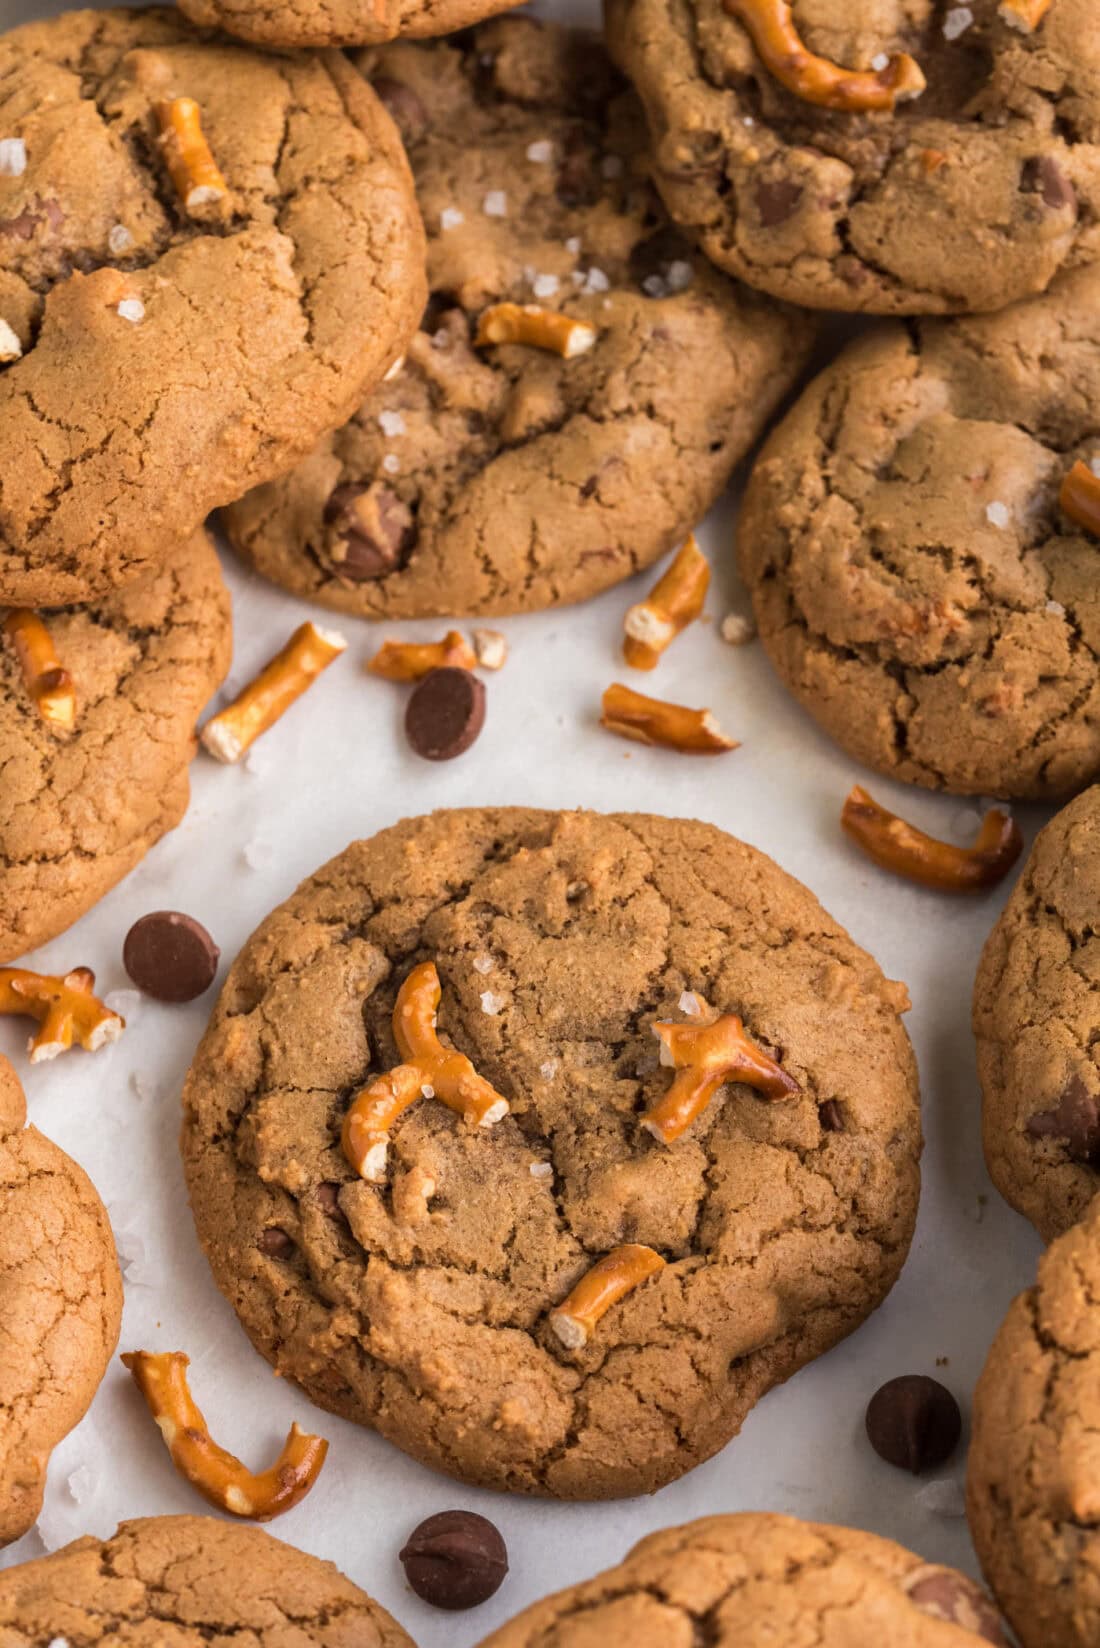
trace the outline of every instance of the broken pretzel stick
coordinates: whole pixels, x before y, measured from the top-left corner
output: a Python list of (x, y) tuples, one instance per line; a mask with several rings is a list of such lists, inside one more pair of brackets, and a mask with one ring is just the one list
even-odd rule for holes
[(998, 10), (998, 15), (1007, 25), (1024, 33), (1031, 33), (1036, 30), (1050, 8), (1054, 0), (1001, 0)]
[(0, 316), (0, 365), (7, 364), (20, 359), (23, 353), (21, 341), (10, 324)]
[(651, 1030), (662, 1041), (661, 1061), (679, 1071), (666, 1095), (644, 1115), (641, 1125), (663, 1144), (672, 1144), (690, 1127), (722, 1086), (735, 1081), (751, 1086), (773, 1100), (788, 1098), (800, 1092), (799, 1084), (749, 1038), (739, 1016), (711, 1014), (704, 1023), (654, 1022)]
[(453, 630), (448, 632), (442, 641), (431, 643), (418, 643), (387, 640), (365, 666), (369, 672), (391, 681), (400, 682), (416, 681), (437, 668), (450, 667), (472, 670), (477, 667), (478, 659), (459, 631)]
[(158, 102), (155, 112), (160, 131), (159, 142), (171, 180), (186, 210), (191, 213), (220, 204), (228, 197), (228, 185), (215, 161), (203, 131), (199, 105), (193, 98), (183, 96)]
[(664, 1268), (666, 1261), (653, 1248), (640, 1244), (626, 1244), (615, 1248), (600, 1260), (583, 1276), (560, 1306), (550, 1313), (550, 1326), (563, 1345), (571, 1351), (583, 1347), (592, 1336), (598, 1323), (611, 1307), (650, 1277)]
[(1074, 522), (1093, 534), (1100, 536), (1100, 478), (1087, 463), (1078, 460), (1063, 479), (1059, 495), (1060, 507)]
[(206, 751), (222, 762), (233, 763), (240, 759), (259, 736), (270, 728), (348, 645), (344, 637), (330, 630), (324, 630), (307, 621), (296, 630), (286, 645), (228, 707), (208, 721), (200, 733), (200, 739)]
[(797, 32), (788, 0), (723, 0), (727, 11), (745, 26), (765, 67), (782, 85), (805, 102), (843, 112), (892, 111), (898, 102), (914, 99), (925, 89), (926, 79), (914, 58), (904, 53), (892, 56), (883, 68), (872, 71), (848, 70), (808, 51)]
[(955, 847), (927, 835), (877, 804), (862, 786), (854, 786), (845, 801), (840, 821), (847, 834), (881, 867), (934, 890), (950, 892), (975, 892), (999, 883), (1019, 857), (1024, 842), (1017, 824), (1008, 816), (995, 808), (985, 815), (976, 843), (972, 848)]
[(710, 566), (700, 551), (693, 535), (690, 536), (645, 600), (629, 608), (625, 616), (623, 654), (628, 665), (639, 670), (652, 670), (673, 640), (701, 614), (710, 579)]
[(482, 311), (474, 344), (479, 347), (512, 343), (530, 345), (558, 354), (567, 359), (576, 357), (595, 345), (598, 333), (593, 326), (560, 312), (529, 305), (507, 302), (494, 305)]
[(739, 747), (738, 742), (729, 738), (722, 732), (710, 710), (696, 710), (645, 696), (619, 683), (613, 683), (603, 694), (601, 724), (612, 732), (648, 745), (657, 745), (687, 753), (714, 754), (730, 751)]
[(90, 969), (81, 967), (63, 976), (45, 975), (14, 967), (0, 968), (0, 1015), (27, 1016), (38, 1021), (40, 1028), (30, 1039), (28, 1047), (31, 1064), (48, 1061), (71, 1048), (75, 1039), (83, 1050), (93, 1052), (117, 1040), (125, 1026), (125, 1020), (92, 994), (96, 977)]
[(404, 1063), (366, 1085), (353, 1100), (343, 1123), (342, 1146), (346, 1159), (360, 1176), (375, 1184), (385, 1179), (389, 1131), (395, 1121), (420, 1095), (439, 1100), (476, 1127), (491, 1127), (507, 1113), (510, 1104), (483, 1078), (479, 1076), (467, 1057), (440, 1044), (436, 1031), (436, 1014), (442, 994), (436, 966), (428, 961), (412, 969), (399, 990), (392, 1017), (393, 1033)]
[(264, 1522), (292, 1508), (303, 1499), (315, 1483), (327, 1456), (328, 1441), (304, 1432), (294, 1423), (278, 1458), (269, 1470), (256, 1474), (212, 1440), (204, 1417), (192, 1398), (187, 1380), (188, 1356), (179, 1352), (157, 1354), (140, 1351), (123, 1355), (121, 1359), (134, 1378), (167, 1445), (174, 1466), (212, 1505), (241, 1517)]
[(14, 648), (28, 692), (39, 716), (49, 724), (67, 731), (75, 725), (76, 697), (72, 675), (60, 665), (48, 629), (36, 613), (24, 608), (11, 610), (4, 620), (3, 627)]

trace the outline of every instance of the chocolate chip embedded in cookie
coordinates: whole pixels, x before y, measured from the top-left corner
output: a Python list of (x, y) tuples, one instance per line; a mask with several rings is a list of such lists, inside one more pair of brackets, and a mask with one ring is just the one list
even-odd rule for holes
[(980, 1587), (955, 1569), (930, 1565), (895, 1543), (872, 1534), (775, 1515), (741, 1514), (710, 1517), (648, 1536), (617, 1567), (533, 1605), (483, 1641), (481, 1648), (597, 1648), (601, 1644), (629, 1644), (631, 1648), (771, 1648), (778, 1642), (817, 1643), (846, 1648), (957, 1648), (1008, 1647), (994, 1607)]
[(1008, 903), (985, 945), (974, 988), (973, 1021), (983, 1095), (983, 1140), (989, 1171), (1000, 1192), (1050, 1240), (1077, 1222), (1100, 1188), (1100, 1073), (1096, 1060), (1097, 1015), (1095, 977), (1100, 958), (1095, 916), (1100, 895), (1100, 787), (1091, 788), (1064, 808), (1039, 835)]
[(1054, 0), (1042, 17), (1023, 19), (997, 0), (948, 7), (926, 0), (874, 4), (844, 0), (608, 0), (609, 47), (640, 93), (655, 140), (655, 178), (670, 213), (719, 267), (778, 297), (813, 307), (899, 315), (993, 311), (1046, 289), (1058, 272), (1095, 261), (1100, 251), (1100, 46), (1093, 0)]
[(585, 598), (627, 577), (680, 542), (715, 500), (805, 361), (813, 327), (808, 318), (759, 299), (719, 275), (671, 229), (648, 180), (640, 111), (594, 36), (526, 19), (501, 19), (455, 41), (420, 47), (403, 43), (361, 55), (361, 65), (402, 128), (429, 237), (430, 301), (403, 365), (363, 403), (346, 428), (321, 442), (300, 467), (225, 511), (230, 539), (261, 572), (292, 592), (359, 616), (387, 618), (531, 610)]
[(400, 353), (424, 304), (423, 240), (407, 168), (392, 124), (374, 95), (339, 55), (263, 57), (201, 34), (168, 10), (88, 10), (26, 25), (0, 38), (0, 140), (7, 146), (0, 174), (0, 445), (5, 457), (0, 523), (0, 602), (36, 607), (83, 601), (171, 561), (176, 546), (216, 506), (290, 466), (325, 432), (342, 422)]
[(227, 670), (232, 646), (229, 602), (212, 545), (202, 532), (176, 547), (167, 566), (86, 607), (52, 611), (37, 618), (68, 681), (74, 705), (70, 726), (45, 717), (17, 647), (0, 629), (0, 949), (0, 962), (11, 960), (64, 931), (136, 865), (153, 844), (182, 818), (189, 796), (188, 766), (195, 747), (194, 726), (198, 713)]
[[(83, 1417), (100, 1383), (117, 1342), (122, 1308), (122, 1283), (108, 1216), (89, 1180), (77, 1164), (33, 1127), (25, 1127), (27, 1106), (11, 1064), (0, 1055), (0, 1547), (17, 1539), (33, 1525), (40, 1511), (50, 1453)], [(10, 1623), (2, 1599), (5, 1578), (0, 1577), (0, 1629)]]
[(354, 1644), (356, 1648), (416, 1648), (411, 1639), (388, 1613), (330, 1564), (279, 1541), (260, 1530), (202, 1516), (163, 1516), (124, 1522), (108, 1540), (86, 1536), (44, 1558), (0, 1572), (0, 1629), (12, 1643), (68, 1641), (90, 1648), (119, 1641), (119, 1614), (124, 1614), (124, 1631), (134, 1639), (151, 1643), (241, 1640), (256, 1648), (281, 1648), (290, 1641), (302, 1648), (337, 1648), (337, 1644)]
[[(893, 1285), (910, 1240), (918, 1190), (919, 1118), (913, 1057), (899, 1017), (908, 1002), (809, 895), (765, 857), (707, 825), (662, 818), (481, 809), (417, 817), (348, 848), (270, 915), (236, 960), (185, 1085), (182, 1148), (196, 1226), (216, 1277), (257, 1348), (320, 1405), (376, 1429), (422, 1462), (472, 1483), (565, 1498), (613, 1497), (658, 1488), (723, 1447), (764, 1392), (854, 1329)], [(659, 1061), (668, 1044), (678, 1069)]]
[(982, 1568), (1023, 1648), (1091, 1648), (1100, 1638), (1100, 1604), (1094, 1579), (1100, 1559), (1100, 1463), (1094, 1402), (1100, 1379), (1100, 1343), (1097, 1336), (1097, 1301), (1100, 1296), (1100, 1201), (1094, 1200), (1080, 1221), (1057, 1239), (1039, 1262), (1036, 1284), (1013, 1302), (994, 1341), (974, 1395), (967, 1489), (967, 1518)]
[(764, 645), (779, 674), (819, 723), (858, 759), (893, 778), (967, 794), (1050, 799), (1070, 795), (1100, 774), (1100, 611), (1095, 600), (1098, 542), (1059, 509), (1060, 483), (1075, 458), (1100, 456), (1093, 409), (1100, 398), (1100, 267), (1063, 277), (1055, 291), (991, 317), (893, 325), (853, 344), (811, 385), (768, 440), (751, 476), (738, 527), (738, 555)]

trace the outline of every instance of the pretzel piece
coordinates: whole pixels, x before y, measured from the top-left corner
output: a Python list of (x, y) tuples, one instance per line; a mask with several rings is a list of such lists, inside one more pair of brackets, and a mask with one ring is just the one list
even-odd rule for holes
[(978, 892), (998, 883), (1008, 872), (1022, 851), (1023, 839), (1016, 822), (996, 808), (987, 813), (973, 848), (956, 847), (928, 836), (879, 805), (862, 786), (855, 785), (845, 800), (841, 818), (842, 827), (861, 849), (881, 867), (934, 890), (949, 892)]
[(428, 961), (413, 968), (399, 989), (392, 1017), (393, 1033), (404, 1063), (366, 1085), (354, 1098), (344, 1120), (341, 1146), (350, 1165), (368, 1182), (381, 1182), (385, 1179), (389, 1131), (396, 1119), (421, 1095), (441, 1101), (475, 1127), (492, 1127), (509, 1111), (509, 1104), (474, 1068), (468, 1057), (441, 1045), (436, 1032), (436, 1015), (442, 991), (435, 964)]
[(432, 643), (417, 643), (386, 640), (378, 651), (369, 661), (366, 667), (369, 672), (391, 681), (400, 682), (416, 681), (437, 668), (450, 667), (474, 670), (479, 660), (460, 632), (451, 629), (441, 641)]
[(536, 306), (504, 302), (489, 307), (480, 315), (475, 342), (477, 347), (514, 343), (536, 347), (558, 354), (567, 359), (573, 358), (594, 347), (598, 334), (593, 326), (563, 313)]
[(1100, 478), (1089, 465), (1079, 460), (1072, 467), (1063, 480), (1059, 495), (1060, 507), (1074, 522), (1093, 534), (1100, 536)]
[(215, 161), (202, 127), (200, 106), (193, 98), (182, 96), (157, 102), (155, 112), (160, 131), (158, 141), (172, 182), (186, 211), (193, 215), (212, 207), (221, 208), (229, 195), (227, 183)]
[(51, 726), (67, 731), (74, 727), (76, 712), (76, 695), (72, 676), (59, 662), (49, 631), (37, 614), (26, 608), (12, 609), (4, 619), (3, 627), (14, 648), (29, 695), (39, 716)]
[(200, 741), (209, 753), (224, 763), (234, 763), (242, 757), (257, 738), (271, 727), (326, 668), (346, 649), (347, 643), (343, 636), (307, 621), (296, 630), (282, 650), (267, 663), (258, 675), (227, 708), (207, 722), (200, 734)]
[(187, 1380), (188, 1357), (180, 1352), (156, 1354), (140, 1351), (123, 1355), (121, 1359), (134, 1378), (165, 1441), (175, 1467), (214, 1507), (251, 1520), (266, 1521), (298, 1505), (314, 1485), (325, 1461), (329, 1445), (323, 1438), (305, 1433), (294, 1422), (279, 1457), (267, 1471), (252, 1474), (237, 1458), (216, 1444), (211, 1437), (204, 1416), (193, 1400)]
[(664, 1268), (666, 1261), (653, 1248), (640, 1244), (625, 1244), (615, 1248), (601, 1259), (582, 1277), (563, 1302), (550, 1313), (550, 1326), (563, 1345), (571, 1351), (584, 1346), (592, 1336), (598, 1323), (611, 1307), (650, 1277)]
[(645, 696), (620, 683), (613, 683), (603, 693), (601, 724), (612, 732), (648, 745), (655, 745), (694, 754), (719, 754), (736, 749), (740, 745), (721, 730), (709, 709), (696, 710)]
[(811, 104), (843, 112), (892, 111), (897, 103), (921, 96), (927, 81), (916, 61), (906, 53), (895, 54), (880, 71), (858, 71), (845, 69), (808, 51), (797, 32), (788, 0), (724, 0), (725, 9), (745, 26), (764, 65), (777, 80), (799, 98)]
[(624, 619), (623, 657), (629, 666), (642, 670), (653, 670), (663, 653), (675, 638), (701, 614), (710, 580), (710, 569), (692, 534), (687, 540), (645, 600), (629, 608)]
[(683, 1023), (656, 1021), (651, 1030), (662, 1041), (661, 1059), (679, 1072), (664, 1097), (644, 1115), (641, 1125), (664, 1145), (672, 1144), (690, 1127), (722, 1086), (735, 1081), (754, 1087), (770, 1100), (787, 1099), (801, 1091), (799, 1084), (746, 1035), (741, 1017), (732, 1014), (718, 1015), (707, 1009), (703, 1022)]
[(1009, 26), (1021, 32), (1029, 34), (1035, 31), (1049, 10), (1053, 0), (1001, 0), (998, 10), (998, 16)]
[(44, 975), (20, 968), (0, 967), (0, 1015), (26, 1016), (36, 1019), (40, 1027), (28, 1043), (30, 1062), (34, 1064), (51, 1060), (72, 1047), (74, 1040), (86, 1051), (93, 1052), (117, 1040), (125, 1026), (125, 1019), (108, 1008), (93, 993), (95, 974), (82, 966), (63, 976)]
[(20, 359), (23, 354), (22, 344), (17, 334), (7, 321), (0, 317), (0, 365), (8, 364)]

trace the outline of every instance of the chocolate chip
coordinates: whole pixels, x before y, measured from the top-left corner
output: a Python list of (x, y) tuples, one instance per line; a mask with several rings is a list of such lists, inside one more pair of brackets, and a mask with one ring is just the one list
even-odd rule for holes
[(1091, 1093), (1081, 1077), (1075, 1073), (1067, 1083), (1055, 1108), (1032, 1116), (1027, 1123), (1027, 1132), (1034, 1137), (1052, 1136), (1063, 1140), (1070, 1158), (1100, 1169), (1100, 1096)]
[(417, 684), (408, 702), (405, 720), (406, 737), (416, 753), (429, 760), (449, 760), (465, 752), (477, 739), (485, 720), (486, 696), (483, 683), (467, 669), (444, 667), (432, 671)]
[(761, 224), (765, 228), (777, 227), (785, 223), (792, 217), (802, 198), (804, 191), (803, 186), (788, 179), (778, 178), (771, 180), (761, 180), (756, 184), (755, 201)]
[(46, 223), (51, 230), (58, 230), (67, 218), (56, 199), (44, 199), (36, 195), (28, 206), (15, 217), (6, 219), (0, 218), (0, 238), (30, 241), (40, 226)]
[(583, 128), (575, 127), (566, 136), (558, 169), (556, 188), (557, 197), (562, 204), (571, 208), (595, 205), (606, 191), (598, 166), (596, 152), (589, 135)]
[(417, 536), (411, 510), (390, 487), (378, 482), (370, 486), (345, 483), (335, 488), (325, 506), (324, 521), (334, 528), (343, 548), (343, 558), (333, 557), (334, 569), (340, 576), (355, 582), (367, 581), (384, 576), (400, 565)]
[(157, 911), (140, 918), (131, 928), (124, 941), (123, 961), (126, 972), (140, 990), (158, 1000), (177, 1003), (191, 1001), (208, 989), (216, 975), (220, 951), (205, 928), (190, 916), (176, 911)]
[(426, 108), (420, 96), (407, 84), (387, 76), (380, 76), (372, 82), (373, 89), (395, 122), (405, 143), (409, 144), (425, 134), (430, 123)]
[(992, 1602), (981, 1588), (962, 1574), (952, 1569), (928, 1565), (917, 1569), (903, 1581), (902, 1588), (916, 1607), (933, 1618), (955, 1624), (999, 1648), (1007, 1648), (1007, 1643), (1000, 1619)]
[(925, 1375), (907, 1375), (890, 1380), (873, 1395), (866, 1412), (867, 1435), (876, 1453), (887, 1462), (916, 1474), (943, 1464), (955, 1450), (961, 1433), (961, 1414), (955, 1398), (941, 1383)]
[(270, 1256), (278, 1258), (288, 1258), (295, 1250), (295, 1244), (291, 1237), (280, 1227), (274, 1226), (267, 1228), (261, 1233), (258, 1244), (261, 1251)]
[(823, 1130), (833, 1132), (840, 1132), (844, 1131), (843, 1113), (837, 1100), (829, 1099), (820, 1104), (818, 1108), (819, 1121)]
[(1053, 157), (1045, 155), (1031, 158), (1024, 163), (1021, 176), (1022, 191), (1040, 194), (1045, 205), (1054, 211), (1068, 208), (1076, 210), (1077, 198), (1074, 187)]
[(460, 1510), (451, 1510), (428, 1517), (413, 1531), (399, 1555), (409, 1584), (417, 1595), (439, 1609), (459, 1610), (477, 1606), (495, 1593), (509, 1571), (506, 1544), (496, 1527), (483, 1516)]
[(629, 253), (628, 266), (631, 279), (641, 287), (647, 279), (665, 274), (672, 263), (681, 262), (691, 263), (693, 256), (693, 247), (674, 229), (666, 227), (635, 244)]
[(324, 1181), (317, 1186), (317, 1200), (326, 1216), (335, 1219), (343, 1218), (342, 1210), (339, 1205), (339, 1196), (341, 1185), (335, 1181)]

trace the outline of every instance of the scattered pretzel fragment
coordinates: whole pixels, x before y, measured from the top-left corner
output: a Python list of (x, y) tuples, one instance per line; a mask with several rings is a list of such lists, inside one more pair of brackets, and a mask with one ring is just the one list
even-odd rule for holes
[(1078, 460), (1063, 479), (1059, 495), (1059, 506), (1073, 521), (1091, 533), (1100, 536), (1100, 478), (1089, 465)]
[(475, 342), (477, 347), (514, 343), (537, 347), (570, 359), (584, 353), (596, 343), (598, 333), (592, 325), (560, 312), (535, 306), (504, 302), (489, 307), (480, 315)]
[(435, 963), (427, 962), (414, 967), (399, 989), (392, 1017), (393, 1033), (404, 1063), (375, 1079), (356, 1095), (344, 1119), (341, 1146), (350, 1165), (366, 1180), (377, 1183), (385, 1179), (389, 1130), (397, 1119), (418, 1097), (436, 1098), (476, 1127), (491, 1127), (509, 1111), (508, 1101), (477, 1073), (468, 1057), (441, 1045), (436, 1034), (436, 1014), (441, 997), (441, 987)]
[(125, 1020), (109, 1008), (93, 994), (95, 975), (89, 968), (80, 967), (63, 976), (45, 975), (15, 967), (0, 968), (0, 1015), (27, 1016), (37, 1020), (40, 1027), (27, 1044), (31, 1064), (49, 1061), (71, 1048), (75, 1039), (85, 1051), (93, 1052), (117, 1040), (125, 1026)]
[(400, 682), (417, 681), (437, 668), (450, 667), (472, 670), (477, 667), (478, 659), (460, 632), (451, 629), (441, 641), (432, 643), (420, 643), (386, 640), (375, 655), (369, 660), (366, 667), (369, 672), (391, 681)]
[(1001, 0), (997, 13), (1003, 21), (1011, 27), (1025, 33), (1031, 33), (1036, 30), (1050, 8), (1054, 0)]
[(160, 130), (159, 143), (170, 177), (184, 207), (191, 214), (212, 207), (220, 207), (228, 197), (228, 185), (215, 161), (202, 128), (201, 112), (198, 103), (190, 97), (182, 96), (157, 102), (155, 113)]
[(845, 831), (868, 856), (885, 869), (930, 888), (948, 892), (975, 892), (999, 883), (1019, 857), (1024, 843), (1018, 826), (1010, 817), (995, 808), (985, 815), (977, 840), (972, 848), (957, 847), (930, 837), (880, 806), (863, 787), (856, 784), (846, 798), (840, 820)]
[(766, 68), (781, 84), (805, 102), (843, 112), (892, 111), (897, 103), (918, 97), (926, 87), (926, 79), (916, 61), (907, 53), (894, 54), (882, 69), (874, 71), (848, 70), (810, 52), (799, 37), (788, 0), (724, 0), (725, 9), (745, 26)]
[(251, 1520), (266, 1521), (298, 1505), (314, 1485), (325, 1461), (329, 1445), (323, 1438), (305, 1433), (294, 1423), (277, 1460), (268, 1470), (255, 1474), (211, 1439), (205, 1418), (192, 1398), (187, 1380), (188, 1357), (182, 1352), (156, 1353), (140, 1351), (123, 1355), (121, 1359), (134, 1378), (165, 1441), (175, 1467), (214, 1507)]
[(3, 628), (14, 648), (28, 692), (40, 717), (50, 725), (68, 731), (75, 725), (76, 697), (72, 676), (59, 662), (49, 631), (37, 614), (26, 608), (12, 609), (4, 619)]
[(257, 738), (271, 727), (312, 683), (347, 647), (346, 639), (334, 631), (322, 629), (307, 621), (296, 630), (282, 650), (269, 661), (257, 676), (228, 707), (209, 720), (200, 732), (200, 741), (209, 753), (224, 763), (234, 763), (242, 757)]
[(505, 637), (500, 631), (484, 628), (478, 628), (473, 631), (473, 645), (479, 667), (492, 671), (500, 670), (506, 661), (508, 654), (508, 645)]
[(693, 1013), (694, 1023), (658, 1021), (652, 1025), (653, 1032), (662, 1042), (661, 1061), (679, 1071), (665, 1096), (645, 1114), (640, 1125), (666, 1146), (678, 1140), (709, 1104), (721, 1086), (735, 1081), (754, 1087), (770, 1100), (786, 1099), (801, 1091), (799, 1084), (746, 1035), (741, 1017), (732, 1014), (718, 1015), (707, 1007), (702, 1021)]
[(14, 362), (22, 357), (23, 351), (20, 339), (8, 322), (0, 316), (0, 365)]
[(710, 710), (697, 710), (645, 696), (620, 683), (613, 683), (603, 693), (601, 724), (612, 732), (648, 745), (657, 745), (687, 753), (718, 754), (739, 748), (739, 743), (722, 732)]
[(625, 615), (623, 654), (628, 666), (642, 670), (654, 670), (663, 653), (675, 638), (701, 614), (710, 580), (709, 564), (698, 547), (693, 534), (687, 540), (645, 600), (630, 607)]
[(601, 1259), (582, 1277), (563, 1302), (550, 1313), (550, 1326), (563, 1345), (570, 1350), (579, 1349), (590, 1340), (598, 1323), (611, 1307), (650, 1277), (664, 1268), (666, 1261), (653, 1248), (640, 1244), (625, 1244), (615, 1248)]

